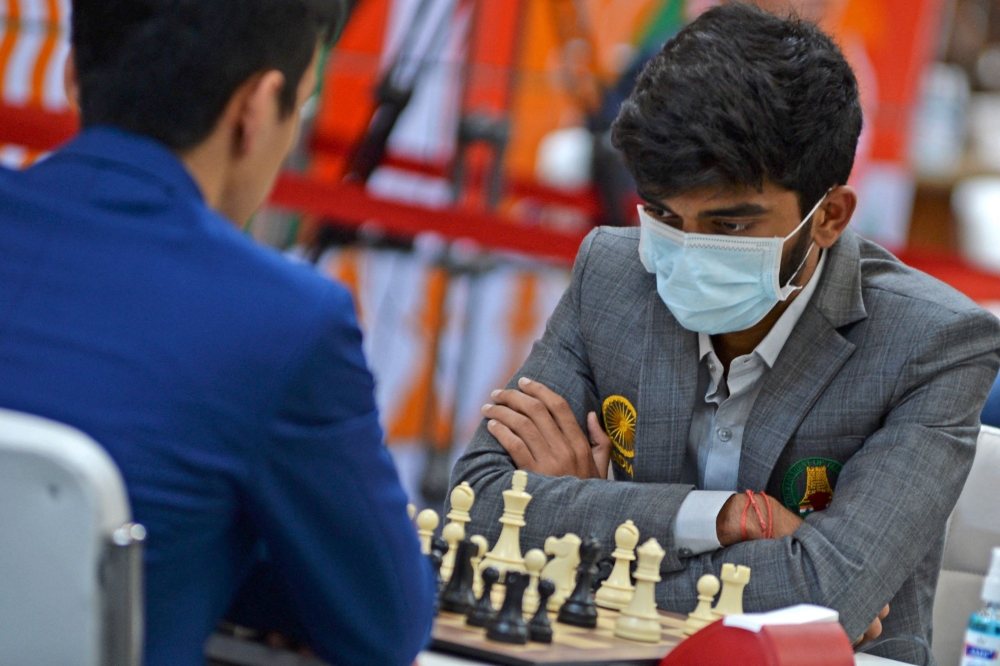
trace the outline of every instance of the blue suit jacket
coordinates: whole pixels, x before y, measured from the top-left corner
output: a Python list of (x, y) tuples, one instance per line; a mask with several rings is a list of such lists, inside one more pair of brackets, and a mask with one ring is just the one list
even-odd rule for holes
[(176, 156), (156, 142), (107, 128), (92, 128), (42, 163), (24, 172), (0, 172), (0, 406), (44, 416), (82, 429), (106, 448), (124, 473), (135, 519), (148, 527), (146, 666), (204, 664), (203, 643), (225, 611), (263, 543), (314, 649), (335, 664), (409, 664), (427, 639), (431, 622), (433, 578), (405, 512), (405, 497), (384, 445), (351, 298), (342, 288), (252, 242), (206, 206), (197, 187)]

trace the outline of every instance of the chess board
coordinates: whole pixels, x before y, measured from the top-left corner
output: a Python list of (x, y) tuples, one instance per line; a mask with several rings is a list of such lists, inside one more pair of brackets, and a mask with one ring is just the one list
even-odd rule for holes
[(594, 629), (579, 628), (555, 622), (555, 612), (550, 612), (554, 634), (552, 644), (530, 642), (525, 645), (513, 645), (487, 640), (485, 636), (485, 629), (467, 626), (463, 615), (443, 612), (434, 620), (431, 649), (507, 666), (594, 666), (598, 664), (617, 666), (656, 666), (663, 657), (684, 638), (681, 630), (686, 616), (660, 611), (662, 632), (660, 642), (656, 644), (642, 643), (615, 637), (613, 631), (618, 612), (599, 608), (598, 626)]

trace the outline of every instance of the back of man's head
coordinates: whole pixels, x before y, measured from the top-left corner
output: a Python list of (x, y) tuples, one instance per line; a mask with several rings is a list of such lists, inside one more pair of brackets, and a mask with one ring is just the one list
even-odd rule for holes
[(332, 39), (346, 17), (346, 0), (73, 0), (72, 37), (83, 126), (108, 125), (150, 137), (177, 151), (189, 150), (209, 136), (234, 93), (257, 73), (274, 69), (284, 73), (285, 85), (279, 99), (282, 113), (287, 114), (294, 110), (298, 85), (314, 57), (319, 42)]
[(760, 187), (767, 181), (798, 193), (803, 214), (833, 186), (847, 184), (863, 122), (856, 79), (839, 48), (813, 24), (794, 18), (781, 18), (750, 5), (735, 3), (710, 9), (672, 38), (643, 70), (630, 97), (623, 104), (613, 129), (613, 139), (643, 194), (659, 200), (701, 187)]

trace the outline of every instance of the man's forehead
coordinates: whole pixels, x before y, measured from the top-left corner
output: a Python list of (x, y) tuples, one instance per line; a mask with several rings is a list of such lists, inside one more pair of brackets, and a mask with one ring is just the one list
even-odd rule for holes
[(640, 192), (641, 197), (652, 205), (659, 205), (677, 212), (682, 210), (690, 214), (695, 214), (709, 211), (751, 207), (755, 209), (768, 211), (790, 205), (797, 205), (797, 198), (794, 192), (773, 184), (767, 183), (762, 188), (746, 187), (712, 187), (698, 188), (662, 198), (651, 197)]

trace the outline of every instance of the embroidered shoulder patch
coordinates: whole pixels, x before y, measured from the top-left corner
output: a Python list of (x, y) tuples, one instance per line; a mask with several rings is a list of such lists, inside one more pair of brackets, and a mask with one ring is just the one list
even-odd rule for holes
[(793, 464), (785, 474), (782, 484), (782, 499), (788, 509), (804, 517), (815, 511), (824, 510), (831, 502), (834, 494), (833, 487), (844, 465), (836, 461), (824, 458), (805, 458)]
[(632, 463), (634, 456), (634, 442), (637, 419), (637, 414), (632, 404), (625, 398), (621, 396), (610, 396), (604, 401), (602, 409), (605, 429), (613, 444), (611, 454), (612, 461), (627, 473), (630, 477), (634, 477), (634, 469)]

